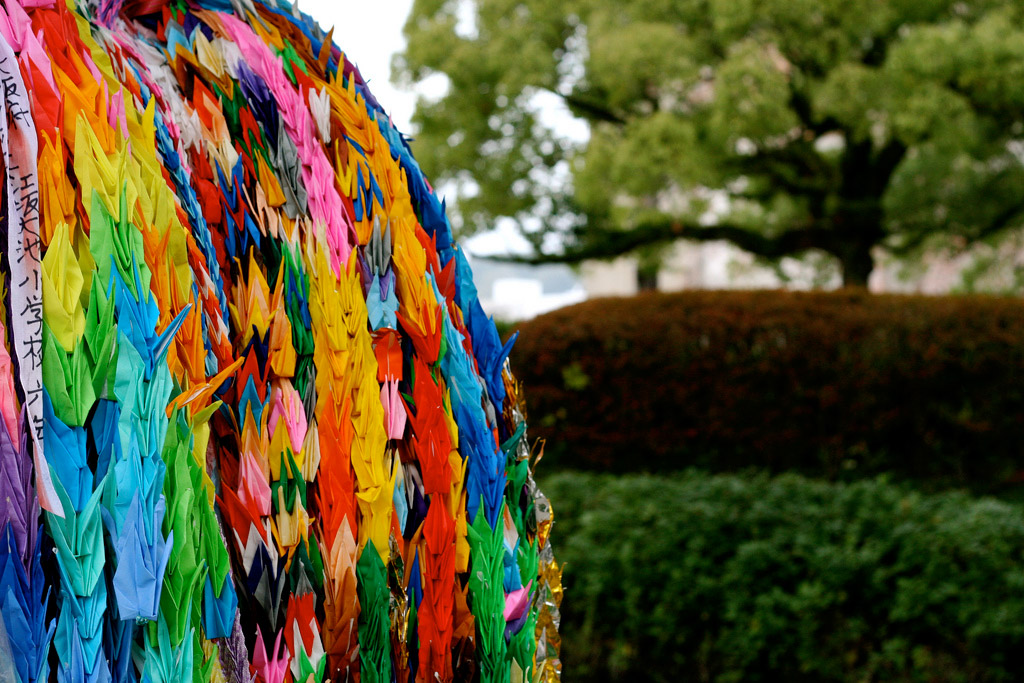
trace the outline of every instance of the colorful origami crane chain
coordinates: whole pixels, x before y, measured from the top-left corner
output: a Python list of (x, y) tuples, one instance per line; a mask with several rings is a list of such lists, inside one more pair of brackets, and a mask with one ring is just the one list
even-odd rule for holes
[(552, 510), (534, 483), (520, 392), (506, 360), (510, 350), (481, 308), (465, 253), (453, 242), (444, 206), (357, 70), (314, 22), (282, 0), (119, 1), (0, 0), (0, 66), (6, 121), (0, 121), (4, 177), (0, 264), (4, 287), (0, 356), (0, 673), (22, 682), (58, 681), (382, 681), (558, 681), (560, 573), (549, 542)]

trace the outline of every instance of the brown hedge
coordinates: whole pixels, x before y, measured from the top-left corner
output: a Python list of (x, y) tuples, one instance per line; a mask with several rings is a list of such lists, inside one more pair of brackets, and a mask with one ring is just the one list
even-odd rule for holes
[(698, 291), (593, 300), (525, 322), (512, 355), (513, 368), (526, 389), (532, 434), (547, 439), (546, 466), (613, 471), (664, 471), (696, 466), (718, 471), (762, 467), (844, 479), (890, 471), (901, 477), (986, 487), (1012, 482), (1024, 468), (1024, 302), (1008, 297), (875, 295), (852, 291), (825, 293)]

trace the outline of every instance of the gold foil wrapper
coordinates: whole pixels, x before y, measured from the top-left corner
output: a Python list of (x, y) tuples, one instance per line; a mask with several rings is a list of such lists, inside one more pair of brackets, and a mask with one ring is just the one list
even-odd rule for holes
[(535, 513), (537, 517), (539, 545), (538, 580), (538, 597), (541, 603), (536, 628), (537, 649), (535, 657), (534, 680), (541, 683), (557, 683), (561, 677), (561, 662), (559, 657), (561, 644), (559, 631), (561, 618), (560, 607), (563, 597), (562, 568), (555, 559), (549, 539), (554, 517), (550, 502), (539, 489), (535, 489), (534, 500)]
[(534, 495), (534, 508), (537, 525), (538, 547), (540, 552), (543, 552), (545, 548), (549, 549), (549, 540), (551, 528), (553, 521), (553, 511), (547, 497), (537, 488)]
[[(550, 603), (556, 608), (560, 607), (563, 595), (562, 578), (562, 566), (558, 565), (556, 561), (553, 559), (548, 562), (542, 564), (540, 568), (540, 575), (542, 583), (546, 586), (551, 597)], [(560, 625), (556, 624), (556, 628)]]
[(561, 679), (561, 663), (558, 658), (545, 660), (539, 671), (536, 680), (540, 683), (560, 683)]
[(503, 368), (502, 376), (506, 394), (506, 399), (503, 406), (503, 412), (508, 424), (515, 425), (526, 419), (526, 409), (523, 395), (521, 385), (512, 373), (509, 360), (506, 358)]
[(408, 621), (409, 607), (404, 588), (405, 572), (403, 559), (396, 539), (393, 534), (389, 538), (388, 584), (390, 592), (389, 610), (391, 642), (396, 666), (400, 672), (405, 673), (409, 668), (408, 635), (409, 625)]

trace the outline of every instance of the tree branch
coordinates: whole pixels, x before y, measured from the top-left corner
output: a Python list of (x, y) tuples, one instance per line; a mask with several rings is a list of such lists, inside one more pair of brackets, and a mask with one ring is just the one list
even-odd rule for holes
[(693, 223), (685, 224), (666, 215), (640, 221), (632, 230), (614, 230), (606, 228), (586, 228), (587, 243), (570, 248), (560, 253), (536, 253), (528, 255), (517, 255), (473, 256), (482, 260), (529, 265), (555, 264), (575, 264), (588, 260), (608, 259), (623, 255), (640, 247), (665, 243), (680, 239), (686, 239), (701, 242), (725, 240), (754, 255), (772, 259), (812, 249), (820, 249), (833, 254), (838, 246), (833, 232), (815, 224), (794, 227), (775, 236), (767, 236), (737, 225), (725, 224), (705, 226)]
[(553, 89), (549, 91), (560, 96), (573, 113), (589, 119), (622, 125), (626, 124), (625, 118), (605, 107), (593, 100), (577, 94), (566, 94), (560, 93)]
[(1017, 219), (1024, 210), (1024, 200), (1011, 204), (995, 215), (991, 221), (981, 230), (979, 237), (980, 238), (995, 234), (1009, 227), (1016, 217)]
[(794, 195), (808, 197), (823, 197), (829, 193), (828, 169), (822, 164), (815, 165), (816, 159), (802, 151), (795, 149), (796, 143), (783, 148), (775, 149), (760, 149), (752, 155), (738, 158), (733, 164), (739, 174), (750, 175), (760, 174), (767, 177), (775, 185)]
[(906, 155), (907, 151), (907, 146), (897, 139), (893, 139), (883, 148), (878, 152), (874, 161), (876, 171), (873, 175), (875, 191), (879, 197), (883, 195), (890, 182), (895, 171)]
[(815, 121), (810, 100), (807, 95), (794, 84), (790, 78), (790, 98), (789, 102), (790, 108), (796, 115), (802, 126), (816, 135), (820, 135), (835, 130), (844, 130), (836, 119), (828, 117), (820, 121)]

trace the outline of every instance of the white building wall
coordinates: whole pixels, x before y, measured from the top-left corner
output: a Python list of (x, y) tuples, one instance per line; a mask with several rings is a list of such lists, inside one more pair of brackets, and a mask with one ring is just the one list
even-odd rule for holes
[[(658, 290), (675, 291), (686, 289), (759, 289), (763, 288), (812, 289), (834, 289), (841, 286), (841, 278), (832, 261), (826, 256), (781, 259), (778, 269), (760, 263), (751, 255), (726, 242), (696, 243), (681, 241), (671, 247), (658, 274)], [(876, 292), (891, 292), (941, 294), (963, 287), (965, 272), (981, 267), (982, 275), (977, 279), (976, 288), (986, 291), (1009, 291), (1019, 287), (1018, 281), (1024, 278), (1024, 235), (996, 247), (981, 245), (955, 254), (935, 253), (909, 263), (891, 258), (881, 251), (876, 253), (876, 266), (869, 280), (869, 290)], [(580, 269), (580, 280), (588, 297), (629, 296), (637, 293), (637, 260), (632, 257), (621, 257), (611, 262), (587, 262)]]
[(589, 298), (612, 296), (629, 296), (638, 293), (637, 272), (637, 260), (632, 257), (621, 257), (612, 261), (589, 261), (581, 265), (580, 272), (580, 280), (583, 288)]

